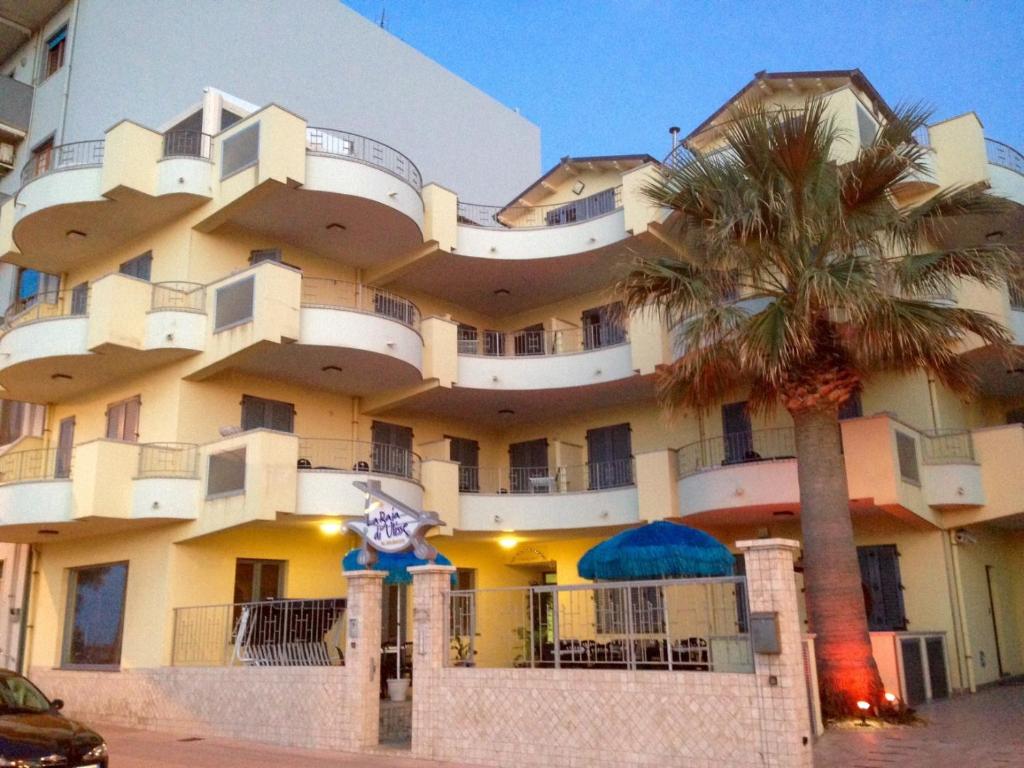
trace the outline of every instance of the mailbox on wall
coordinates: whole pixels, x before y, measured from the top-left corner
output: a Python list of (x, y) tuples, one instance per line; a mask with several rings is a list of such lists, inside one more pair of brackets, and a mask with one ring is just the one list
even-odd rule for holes
[(779, 635), (778, 616), (777, 612), (751, 612), (749, 619), (749, 625), (753, 652), (763, 654), (781, 654), (781, 647)]

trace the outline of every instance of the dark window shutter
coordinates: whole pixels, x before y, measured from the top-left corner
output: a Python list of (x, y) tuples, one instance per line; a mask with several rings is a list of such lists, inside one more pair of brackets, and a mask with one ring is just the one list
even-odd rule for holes
[(278, 431), (289, 432), (294, 432), (294, 408), (291, 403), (275, 402), (269, 402), (271, 414), (271, 421), (270, 428)]
[(858, 546), (858, 555), (868, 615), (869, 628), (874, 631), (902, 631), (906, 629), (906, 621), (905, 617), (897, 549), (895, 545)]
[(265, 408), (266, 402), (261, 399), (245, 395), (242, 400), (242, 411), (241, 426), (243, 430), (249, 430), (263, 427), (265, 423)]

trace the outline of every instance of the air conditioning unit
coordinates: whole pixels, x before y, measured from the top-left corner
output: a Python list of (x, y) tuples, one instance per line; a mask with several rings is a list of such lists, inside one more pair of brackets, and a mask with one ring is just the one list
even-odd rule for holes
[(7, 170), (13, 170), (15, 159), (15, 146), (12, 144), (4, 142), (0, 142), (0, 168)]

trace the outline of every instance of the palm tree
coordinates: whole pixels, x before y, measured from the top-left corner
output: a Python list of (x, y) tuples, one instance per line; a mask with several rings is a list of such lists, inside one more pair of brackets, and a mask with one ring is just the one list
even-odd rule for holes
[(827, 114), (824, 101), (811, 99), (802, 108), (773, 110), (746, 104), (724, 129), (720, 151), (675, 158), (644, 191), (648, 198), (671, 212), (663, 227), (667, 253), (639, 257), (618, 286), (624, 312), (654, 310), (675, 332), (678, 358), (659, 372), (658, 393), (662, 405), (700, 410), (715, 405), (735, 387), (748, 387), (750, 408), (765, 411), (781, 405), (793, 418), (798, 464), (807, 610), (811, 630), (816, 633), (820, 681), (827, 710), (836, 716), (855, 712), (855, 700), (880, 701), (881, 683), (871, 650), (840, 441), (838, 410), (875, 373), (927, 370), (952, 391), (970, 393), (974, 378), (960, 353), (971, 336), (1008, 352), (1009, 333), (991, 316), (936, 301), (962, 279), (996, 287), (1016, 273), (1017, 257), (1005, 244), (949, 245), (949, 227), (958, 215), (991, 214), (1005, 210), (1001, 202), (975, 189), (947, 190), (908, 210), (894, 203), (893, 189), (917, 174), (927, 174), (924, 148), (912, 139), (929, 115), (919, 107), (900, 107), (869, 144), (854, 148)]

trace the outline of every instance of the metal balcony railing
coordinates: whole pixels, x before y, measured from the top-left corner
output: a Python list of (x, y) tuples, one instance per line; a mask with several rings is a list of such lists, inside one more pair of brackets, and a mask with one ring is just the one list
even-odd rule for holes
[(78, 168), (102, 166), (104, 152), (104, 140), (92, 140), (55, 146), (49, 149), (35, 152), (21, 171), (21, 183), (24, 185), (37, 178), (53, 172)]
[(163, 134), (163, 158), (180, 157), (186, 157), (206, 159), (210, 159), (212, 150), (212, 136), (195, 130), (172, 130)]
[(631, 486), (635, 481), (635, 464), (633, 458), (596, 462), (579, 465), (552, 467), (547, 466), (490, 468), (459, 466), (459, 483), (460, 493), (507, 494), (565, 493), (603, 490)]
[(305, 307), (336, 308), (349, 309), (377, 314), (399, 322), (415, 329), (419, 329), (420, 313), (417, 306), (409, 300), (380, 288), (344, 281), (325, 278), (314, 278), (302, 277), (301, 304)]
[(66, 479), (70, 477), (72, 461), (72, 451), (58, 448), (36, 449), (0, 454), (0, 485), (5, 484), (43, 480)]
[(569, 354), (608, 347), (626, 343), (628, 339), (626, 328), (614, 323), (600, 323), (582, 327), (554, 330), (523, 330), (512, 332), (466, 329), (459, 330), (458, 350), (461, 355), (508, 356), (520, 357)]
[(708, 468), (778, 459), (796, 458), (794, 432), (791, 427), (778, 428), (735, 433), (713, 437), (685, 445), (677, 450), (678, 473), (680, 478), (694, 474)]
[(993, 139), (985, 138), (987, 159), (990, 164), (1001, 166), (1024, 176), (1024, 154), (1010, 145)]
[(7, 309), (0, 324), (0, 336), (19, 326), (38, 321), (73, 316), (83, 316), (87, 315), (89, 294), (87, 286), (69, 291), (47, 291), (25, 299), (18, 299)]
[(973, 441), (970, 431), (961, 429), (938, 429), (921, 431), (922, 458), (924, 464), (939, 464), (973, 462), (974, 458)]
[(299, 470), (327, 470), (377, 474), (401, 477), (419, 482), (421, 457), (414, 452), (404, 448), (388, 444), (336, 439), (314, 438), (301, 438), (299, 444)]
[(406, 156), (391, 146), (370, 138), (349, 132), (328, 128), (311, 127), (307, 129), (307, 151), (312, 154), (336, 157), (375, 166), (400, 179), (408, 184), (419, 194), (422, 188), (422, 177), (416, 165)]
[(205, 285), (191, 282), (163, 282), (153, 284), (152, 291), (151, 310), (163, 310), (204, 312), (206, 298)]
[(498, 206), (459, 202), (457, 212), (458, 224), (487, 228), (529, 228), (554, 227), (578, 223), (599, 217), (622, 208), (621, 185), (582, 198), (555, 204), (531, 206)]
[(174, 608), (172, 666), (327, 666), (343, 664), (345, 598), (324, 598), (320, 599), (287, 599), (215, 605)]
[(198, 445), (186, 443), (148, 443), (139, 445), (138, 478), (174, 478), (191, 479), (198, 478)]

